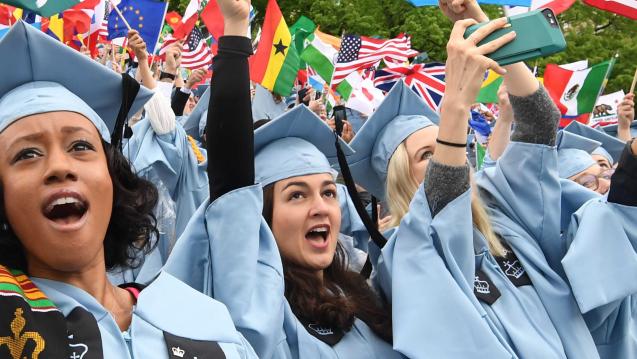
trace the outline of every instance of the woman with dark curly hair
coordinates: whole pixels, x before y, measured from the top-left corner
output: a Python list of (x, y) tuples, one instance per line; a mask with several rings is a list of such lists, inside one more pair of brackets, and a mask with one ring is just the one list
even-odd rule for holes
[[(132, 171), (129, 163), (119, 151), (122, 131), (128, 113), (135, 113), (153, 94), (127, 76), (121, 77), (79, 53), (59, 43), (25, 23), (19, 21), (0, 42), (1, 61), (0, 108), (0, 278), (0, 357), (24, 358), (144, 358), (207, 357), (256, 358), (251, 347), (236, 330), (225, 306), (197, 292), (167, 273), (161, 273), (146, 288), (133, 284), (114, 286), (108, 279), (106, 271), (114, 267), (135, 265), (134, 260), (139, 250), (148, 250), (150, 237), (158, 235), (152, 211), (157, 201), (157, 191), (151, 183), (136, 176)], [(51, 62), (63, 64), (53, 70)]]

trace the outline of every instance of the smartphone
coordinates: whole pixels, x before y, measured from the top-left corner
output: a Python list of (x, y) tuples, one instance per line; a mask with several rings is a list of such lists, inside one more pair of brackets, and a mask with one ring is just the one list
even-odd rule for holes
[(302, 89), (298, 91), (297, 95), (299, 100), (299, 103), (306, 104), (304, 105), (309, 106), (309, 100), (305, 101), (304, 98), (306, 97), (307, 93), (310, 90), (307, 88), (302, 88)]
[(347, 121), (346, 108), (346, 107), (342, 105), (338, 105), (333, 107), (333, 116), (335, 120), (335, 127), (337, 134), (341, 135), (343, 128), (343, 121)]
[[(566, 42), (556, 17), (552, 10), (547, 8), (547, 9), (536, 10), (521, 14), (512, 16), (508, 18), (510, 26), (497, 30), (489, 35), (477, 45), (480, 45), (498, 38), (512, 31), (516, 31), (516, 38), (502, 47), (486, 56), (494, 60), (501, 66), (551, 55), (565, 50), (566, 46)], [(472, 26), (467, 29), (464, 35), (465, 38), (487, 23), (481, 23)]]

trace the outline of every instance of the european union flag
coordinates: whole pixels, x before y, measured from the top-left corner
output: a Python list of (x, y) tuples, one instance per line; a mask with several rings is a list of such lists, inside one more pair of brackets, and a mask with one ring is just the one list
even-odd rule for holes
[[(489, 4), (505, 5), (520, 6), (524, 6), (529, 7), (531, 3), (531, 0), (478, 0), (478, 3)], [(417, 6), (438, 6), (438, 0), (410, 0), (411, 3)]]
[[(162, 1), (148, 0), (122, 0), (118, 6), (117, 6), (126, 19), (131, 28), (138, 31), (145, 42), (150, 54), (154, 53), (155, 48), (164, 20), (168, 4)], [(108, 40), (121, 37), (126, 37), (128, 30), (125, 24), (117, 12), (113, 8), (108, 17)]]

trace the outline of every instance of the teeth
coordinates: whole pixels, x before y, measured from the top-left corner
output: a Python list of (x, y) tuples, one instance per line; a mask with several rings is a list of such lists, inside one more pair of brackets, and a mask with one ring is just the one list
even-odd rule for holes
[(75, 198), (71, 197), (64, 197), (56, 200), (50, 205), (52, 206), (61, 205), (75, 203), (79, 203), (80, 201)]
[(328, 229), (325, 227), (319, 227), (321, 228), (316, 228), (312, 230), (311, 231), (311, 232), (324, 233), (328, 232)]
[(51, 203), (46, 207), (46, 212), (51, 212), (55, 206), (59, 205), (70, 204), (77, 204), (82, 205), (81, 201), (73, 197), (63, 197), (58, 199), (57, 199)]

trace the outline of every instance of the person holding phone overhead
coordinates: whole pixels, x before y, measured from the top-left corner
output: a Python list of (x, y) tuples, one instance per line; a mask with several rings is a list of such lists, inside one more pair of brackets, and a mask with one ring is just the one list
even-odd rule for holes
[[(479, 47), (475, 44), (490, 33), (507, 25), (502, 18), (481, 28), (467, 41), (461, 36), (474, 20), (456, 22), (449, 44), (447, 93), (452, 107), (443, 107), (439, 139), (448, 143), (463, 143), (461, 151), (452, 146), (437, 152), (438, 170), (454, 175), (447, 182), (440, 180), (438, 186), (448, 186), (453, 193), (444, 192), (431, 210), (421, 189), (413, 203), (413, 219), (399, 229), (391, 256), (383, 257), (384, 265), (396, 275), (373, 278), (381, 292), (373, 292), (363, 278), (344, 269), (337, 238), (341, 218), (330, 160), (335, 156), (333, 133), (304, 106), (298, 107), (252, 132), (247, 59), (251, 52), (249, 40), (236, 35), (221, 39), (214, 71), (207, 125), (211, 202), (198, 210), (182, 239), (177, 242), (165, 269), (195, 288), (226, 304), (240, 331), (246, 336), (261, 358), (392, 358), (396, 357), (425, 358), (501, 358), (524, 357), (566, 357), (564, 346), (573, 357), (595, 357), (595, 348), (581, 316), (569, 314), (549, 316), (536, 290), (527, 284), (516, 288), (488, 253), (483, 236), (476, 237), (481, 261), (476, 261), (473, 245), (473, 234), (468, 189), (468, 172), (464, 150), (466, 138), (466, 114), (478, 91), (486, 68), (491, 68), (503, 74), (506, 70), (483, 55), (514, 39), (512, 34)], [(509, 67), (511, 87), (520, 97), (517, 106), (534, 112), (542, 102), (547, 119), (537, 122), (548, 142), (556, 127), (555, 107), (524, 65)], [(483, 307), (473, 293), (476, 265), (494, 275), (503, 294), (494, 309)], [(435, 214), (435, 230), (453, 243), (440, 243), (446, 248), (460, 251), (444, 258), (416, 257), (423, 246), (432, 251), (430, 210)], [(236, 2), (223, 10), (247, 17), (247, 2)], [(521, 143), (522, 152), (549, 151), (548, 145)], [(558, 289), (572, 300), (564, 281)], [(245, 28), (240, 26), (227, 34), (245, 34)], [(430, 174), (429, 179), (441, 179), (441, 173)], [(391, 301), (391, 312), (383, 298)], [(515, 329), (519, 323), (527, 332)], [(345, 143), (340, 145), (351, 154)]]
[[(157, 191), (151, 183), (137, 176), (120, 150), (123, 130), (130, 113), (140, 110), (153, 94), (126, 74), (119, 75), (20, 20), (0, 41), (0, 72), (3, 79), (0, 84), (0, 179), (2, 200), (0, 212), (0, 358), (170, 358), (187, 355), (194, 357), (256, 358), (253, 349), (236, 330), (226, 306), (200, 293), (163, 271), (149, 285), (127, 284), (117, 287), (109, 281), (106, 271), (114, 267), (135, 265), (131, 253), (150, 249), (150, 241), (158, 232), (152, 211), (157, 201)], [(51, 63), (66, 64), (51, 72)], [(84, 81), (76, 81), (79, 73)]]
[[(463, 321), (469, 314), (457, 315), (460, 309), (475, 310), (506, 350), (500, 357), (531, 358), (598, 358), (599, 354), (579, 305), (580, 301), (572, 289), (573, 281), (565, 277), (559, 261), (564, 257), (565, 243), (561, 235), (561, 215), (571, 215), (560, 208), (562, 192), (557, 170), (556, 137), (559, 111), (523, 62), (501, 67), (487, 56), (495, 50), (489, 43), (474, 47), (485, 36), (483, 30), (498, 23), (503, 27), (507, 20), (500, 19), (487, 23), (465, 39), (466, 29), (479, 21), (488, 20), (475, 1), (441, 1), (442, 10), (455, 22), (448, 48), (445, 97), (441, 105), (439, 128), (434, 114), (429, 112), (407, 88), (395, 88), (357, 134), (351, 144), (356, 153), (348, 158), (355, 181), (380, 198), (388, 196), (391, 209), (403, 209), (392, 213), (396, 227), (386, 234), (389, 242), (380, 250), (369, 244), (375, 266), (373, 276), (391, 295), (394, 326), (394, 347), (412, 357), (426, 352), (431, 357), (448, 357), (448, 353), (432, 350), (440, 348), (431, 344), (450, 340), (435, 326), (425, 333), (400, 332), (402, 326), (412, 328), (433, 318), (453, 326), (454, 320)], [(493, 167), (477, 173), (472, 187), (465, 150), (467, 137), (467, 116), (480, 88), (485, 70), (489, 67), (502, 74), (507, 88), (516, 123), (511, 142)], [(454, 312), (440, 310), (440, 302), (450, 299), (439, 294), (453, 292), (451, 287), (435, 287), (436, 279), (446, 274), (431, 270), (441, 261), (457, 287), (466, 297), (466, 308), (457, 303)], [(470, 347), (475, 329), (455, 335), (449, 346)], [(497, 357), (479, 354), (478, 347), (457, 357)], [(574, 278), (585, 281), (586, 275), (571, 268)], [(405, 288), (418, 291), (418, 295), (404, 296)], [(499, 38), (511, 41), (516, 34), (510, 33)], [(396, 308), (418, 308), (405, 314)], [(406, 203), (392, 208), (391, 203)], [(621, 287), (632, 287), (623, 281)]]

